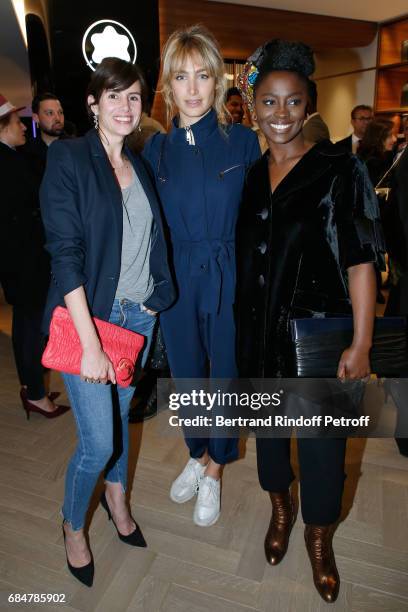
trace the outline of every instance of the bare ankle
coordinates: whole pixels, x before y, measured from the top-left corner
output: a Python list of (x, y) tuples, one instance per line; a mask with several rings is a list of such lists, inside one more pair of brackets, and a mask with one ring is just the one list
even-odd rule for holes
[(119, 483), (110, 483), (107, 481), (105, 481), (105, 497), (107, 498), (108, 504), (118, 506), (116, 505), (121, 505), (126, 504), (126, 494), (123, 489), (122, 485)]
[(207, 466), (208, 462), (209, 464), (210, 459), (207, 451), (200, 457), (195, 459), (203, 466)]
[(215, 463), (212, 459), (210, 459), (207, 465), (206, 469), (204, 473), (204, 476), (208, 476), (216, 480), (220, 480), (222, 473), (223, 465)]
[(56, 407), (54, 403), (46, 396), (45, 396), (39, 400), (33, 400), (29, 399), (30, 402), (36, 406), (46, 411), (52, 412), (52, 411), (56, 409)]
[(66, 536), (76, 539), (82, 539), (84, 536), (84, 529), (74, 530), (69, 522), (65, 521), (64, 520), (63, 527)]

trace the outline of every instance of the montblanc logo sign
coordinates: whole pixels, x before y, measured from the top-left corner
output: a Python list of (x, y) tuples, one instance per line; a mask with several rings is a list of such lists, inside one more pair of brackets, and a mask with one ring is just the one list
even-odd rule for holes
[(136, 62), (137, 52), (137, 48), (135, 40), (130, 31), (122, 24), (116, 21), (106, 19), (95, 22), (88, 27), (84, 35), (82, 43), (82, 49), (85, 60), (88, 66), (94, 71), (99, 63), (106, 57), (116, 57), (134, 63)]

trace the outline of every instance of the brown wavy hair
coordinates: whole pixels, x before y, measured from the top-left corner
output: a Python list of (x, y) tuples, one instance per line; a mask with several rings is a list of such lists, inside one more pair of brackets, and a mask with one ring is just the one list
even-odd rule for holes
[(386, 151), (384, 145), (385, 141), (393, 130), (394, 126), (393, 122), (387, 119), (375, 119), (368, 124), (368, 125), (364, 136), (360, 144), (358, 155), (364, 160), (371, 158), (378, 158), (380, 159), (385, 156)]
[(146, 107), (145, 106), (147, 95), (147, 88), (143, 74), (141, 70), (137, 65), (118, 58), (109, 57), (103, 59), (94, 72), (89, 83), (86, 93), (86, 105), (89, 118), (92, 119), (94, 113), (92, 112), (91, 107), (87, 100), (91, 94), (97, 104), (105, 90), (111, 90), (119, 92), (123, 91), (130, 87), (134, 82), (139, 82), (141, 87), (142, 108)]

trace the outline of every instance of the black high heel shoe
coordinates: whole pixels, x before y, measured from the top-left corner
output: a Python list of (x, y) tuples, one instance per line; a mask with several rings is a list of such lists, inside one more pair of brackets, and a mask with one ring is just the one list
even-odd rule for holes
[(124, 535), (120, 533), (113, 519), (106, 499), (105, 492), (103, 492), (100, 499), (100, 502), (102, 506), (106, 511), (108, 515), (108, 519), (111, 520), (116, 529), (119, 539), (124, 542), (132, 546), (143, 547), (147, 547), (147, 544), (139, 527), (135, 521), (136, 527), (134, 531), (128, 535)]
[(67, 553), (65, 544), (66, 536), (63, 525), (62, 524), (62, 529), (63, 533), (67, 564), (69, 570), (74, 577), (83, 584), (88, 587), (92, 587), (93, 583), (94, 575), (94, 561), (91, 555), (91, 560), (87, 565), (80, 567), (75, 567), (70, 564)]

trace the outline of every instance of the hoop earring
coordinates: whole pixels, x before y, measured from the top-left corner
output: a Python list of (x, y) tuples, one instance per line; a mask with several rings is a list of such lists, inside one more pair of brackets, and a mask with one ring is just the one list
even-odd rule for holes
[(93, 115), (94, 128), (97, 130), (99, 129), (99, 124), (98, 115), (96, 114)]

